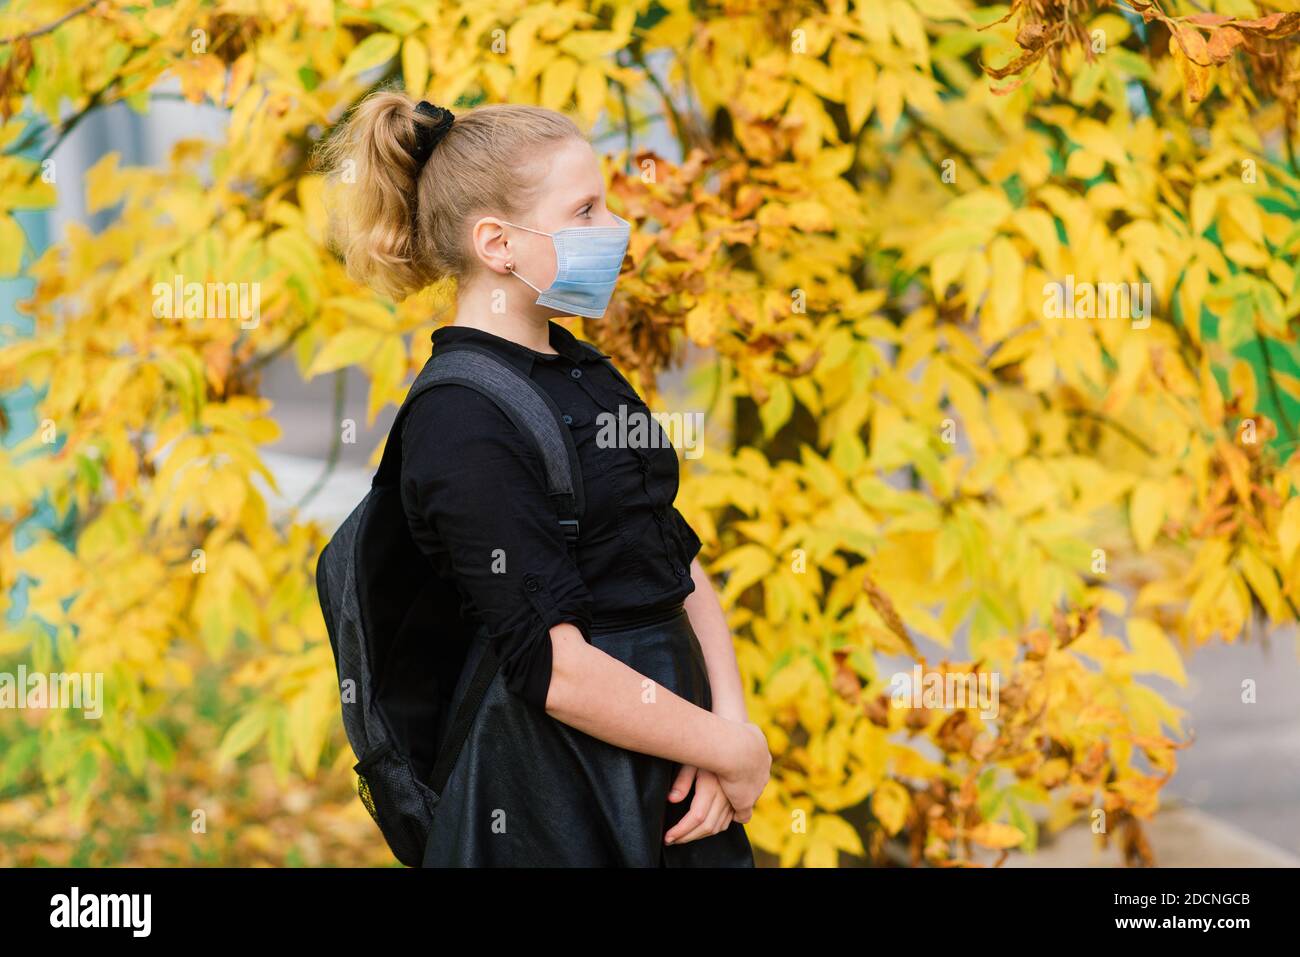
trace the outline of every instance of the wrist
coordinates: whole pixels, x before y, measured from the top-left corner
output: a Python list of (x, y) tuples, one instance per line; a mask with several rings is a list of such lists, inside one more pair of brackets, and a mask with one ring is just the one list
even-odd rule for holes
[(749, 743), (743, 722), (721, 715), (716, 715), (724, 722), (721, 726), (725, 733), (722, 738), (723, 743), (719, 767), (713, 770), (721, 776), (733, 777), (742, 773), (747, 764), (746, 756)]
[(742, 723), (748, 723), (749, 719), (743, 699), (739, 700), (722, 699), (714, 701), (712, 708), (713, 713), (730, 720)]

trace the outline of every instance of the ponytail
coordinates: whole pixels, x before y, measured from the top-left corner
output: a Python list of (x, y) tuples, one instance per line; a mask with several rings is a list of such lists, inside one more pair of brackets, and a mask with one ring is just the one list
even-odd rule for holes
[(534, 187), (545, 169), (536, 162), (545, 158), (546, 146), (583, 135), (569, 118), (553, 111), (532, 106), (490, 105), (459, 114), (420, 163), (421, 147), (428, 148), (428, 129), (421, 134), (416, 125), (438, 123), (402, 92), (382, 91), (367, 96), (321, 149), (332, 196), (331, 238), (344, 259), (350, 277), (398, 300), (444, 277), (466, 278), (475, 267), (467, 229), (471, 215), (513, 216), (530, 207)]

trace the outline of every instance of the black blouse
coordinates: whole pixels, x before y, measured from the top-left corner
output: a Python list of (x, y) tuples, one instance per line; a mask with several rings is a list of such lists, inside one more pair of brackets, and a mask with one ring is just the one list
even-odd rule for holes
[(649, 425), (656, 438), (637, 447), (600, 447), (601, 414), (650, 414), (641, 397), (563, 327), (550, 322), (550, 343), (559, 355), (540, 353), (485, 331), (459, 326), (442, 326), (431, 335), (434, 346), (466, 341), (489, 349), (535, 381), (553, 398), (573, 434), (581, 465), (586, 499), (574, 561), (547, 493), (541, 456), (492, 401), (468, 386), (448, 383), (431, 390), (412, 402), (403, 439), (401, 495), (414, 540), (431, 561), (435, 573), (455, 581), (462, 599), (462, 616), (488, 628), (508, 689), (544, 708), (553, 665), (549, 629), (562, 621), (574, 624), (588, 641), (595, 632), (638, 624), (681, 604), (694, 589), (689, 568), (702, 543), (674, 505), (679, 479), (677, 454), (656, 422)]

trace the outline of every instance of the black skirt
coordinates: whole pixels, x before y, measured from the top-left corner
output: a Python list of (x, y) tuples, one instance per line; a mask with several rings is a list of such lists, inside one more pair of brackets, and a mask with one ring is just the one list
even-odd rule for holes
[[(562, 723), (506, 689), (499, 671), (490, 685), (435, 811), (422, 863), (426, 867), (754, 867), (753, 853), (742, 823), (733, 821), (724, 832), (682, 844), (664, 845), (663, 835), (688, 812), (696, 790), (677, 803), (666, 798), (680, 765), (669, 760), (620, 748)], [(679, 608), (662, 621), (592, 634), (591, 643), (666, 689), (707, 710), (713, 706), (703, 653), (685, 611)], [(453, 702), (457, 707), (487, 641), (481, 631), (471, 646)]]

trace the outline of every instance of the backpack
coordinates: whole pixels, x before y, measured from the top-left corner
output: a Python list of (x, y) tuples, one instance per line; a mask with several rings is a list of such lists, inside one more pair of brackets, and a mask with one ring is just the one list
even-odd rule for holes
[(400, 497), (401, 441), (412, 400), (441, 384), (456, 383), (470, 386), (495, 402), (542, 456), (550, 498), (573, 554), (583, 508), (582, 477), (575, 444), (553, 399), (536, 384), (487, 350), (464, 343), (436, 348), (408, 392), (387, 437), (381, 461), (367, 494), (337, 529), (317, 559), (316, 586), (338, 674), (345, 731), (355, 756), (359, 795), (397, 859), (406, 866), (420, 866), (433, 815), (486, 690), (500, 667), (491, 646), (485, 651), (454, 718), (451, 703), (474, 631), (460, 616), (460, 598), (453, 582), (438, 577), (410, 534)]

